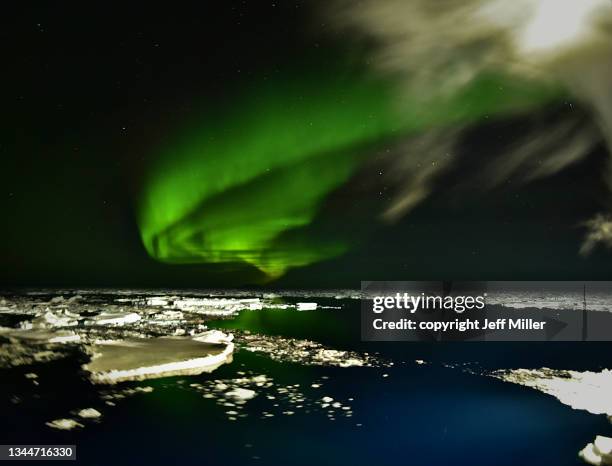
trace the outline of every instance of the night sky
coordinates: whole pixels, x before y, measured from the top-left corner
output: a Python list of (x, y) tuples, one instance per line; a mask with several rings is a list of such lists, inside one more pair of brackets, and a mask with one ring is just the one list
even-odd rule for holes
[[(567, 117), (587, 126), (591, 118), (586, 108), (569, 96), (498, 118), (484, 108), (461, 129), (453, 155), (461, 160), (429, 181), (431, 193), (407, 213), (387, 223), (381, 214), (402, 189), (405, 176), (398, 172), (395, 180), (380, 174), (399, 169), (391, 161), (401, 142), (417, 136), (421, 129), (410, 116), (394, 119), (386, 104), (393, 101), (374, 81), (361, 80), (372, 44), (354, 39), (349, 32), (331, 27), (317, 2), (242, 2), (224, 1), (185, 6), (70, 4), (61, 2), (38, 7), (24, 3), (4, 9), (0, 31), (2, 52), (0, 210), (0, 286), (238, 287), (266, 283), (272, 287), (359, 287), (360, 280), (604, 280), (610, 277), (610, 252), (599, 246), (587, 257), (578, 253), (585, 234), (584, 221), (609, 208), (609, 194), (601, 174), (606, 170), (608, 151), (602, 140), (590, 146), (582, 158), (549, 176), (527, 181), (523, 167), (486, 190), (478, 176), (519, 139), (546, 134)], [(448, 114), (471, 115), (461, 97), (448, 103), (428, 124), (455, 124)], [(171, 201), (179, 221), (156, 210)], [(209, 241), (216, 250), (192, 253), (198, 241)], [(510, 91), (501, 89), (496, 108), (502, 106)], [(519, 88), (512, 102), (527, 96)]]

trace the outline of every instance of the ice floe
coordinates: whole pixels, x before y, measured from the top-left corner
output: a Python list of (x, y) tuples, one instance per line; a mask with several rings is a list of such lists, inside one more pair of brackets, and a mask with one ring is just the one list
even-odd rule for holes
[[(311, 387), (322, 387), (327, 377), (316, 380), (304, 387), (299, 384), (280, 384), (275, 382), (273, 378), (264, 374), (243, 374), (243, 376), (231, 379), (206, 380), (199, 383), (189, 384), (189, 388), (200, 392), (204, 398), (214, 400), (218, 406), (225, 410), (228, 420), (235, 421), (250, 416), (256, 416), (263, 420), (269, 419), (280, 416), (290, 416), (318, 412), (323, 414), (332, 421), (338, 418), (351, 418), (354, 413), (349, 403), (353, 398), (344, 401), (336, 400), (329, 396), (320, 397), (320, 391)], [(261, 400), (254, 404), (249, 402), (256, 397)]]
[(584, 449), (579, 452), (580, 458), (591, 465), (598, 466), (612, 465), (612, 438), (601, 436), (597, 436), (593, 442), (586, 445)]
[(389, 363), (366, 353), (361, 353), (327, 348), (319, 343), (309, 340), (295, 339), (269, 335), (254, 334), (247, 332), (234, 331), (236, 341), (240, 348), (250, 352), (264, 354), (274, 360), (285, 362), (292, 362), (307, 365), (312, 365), (346, 367), (360, 366), (367, 367), (376, 367), (385, 366)]
[(90, 379), (95, 383), (105, 383), (110, 384), (130, 380), (139, 380), (180, 375), (195, 375), (204, 372), (211, 372), (223, 364), (231, 362), (234, 346), (232, 342), (222, 343), (213, 343), (185, 337), (162, 337), (146, 339), (132, 339), (110, 342), (102, 342), (92, 347), (93, 356), (91, 361), (82, 367), (90, 373)]
[(233, 334), (227, 334), (218, 330), (213, 329), (202, 333), (193, 337), (193, 340), (201, 342), (210, 343), (225, 343), (227, 344), (233, 341), (234, 337)]
[(11, 339), (27, 341), (34, 343), (74, 343), (80, 341), (80, 335), (72, 331), (58, 330), (37, 330), (0, 328), (0, 336), (4, 336)]
[(103, 312), (95, 316), (90, 318), (86, 323), (93, 325), (122, 325), (131, 324), (137, 322), (141, 320), (141, 316), (135, 312), (126, 311), (118, 310), (120, 311)]
[(101, 417), (101, 413), (97, 410), (93, 408), (87, 408), (83, 409), (78, 412), (78, 416), (84, 419), (95, 419)]
[(223, 316), (228, 316), (233, 315), (242, 310), (259, 310), (263, 307), (260, 298), (231, 298), (209, 297), (192, 297), (170, 296), (154, 296), (143, 300), (146, 305), (178, 310), (206, 315)]
[(315, 302), (299, 302), (295, 304), (298, 311), (307, 311), (316, 310), (317, 308), (317, 303)]
[(117, 401), (123, 400), (132, 396), (139, 394), (146, 393), (150, 393), (154, 391), (153, 387), (149, 386), (139, 386), (131, 388), (114, 388), (114, 385), (112, 389), (108, 389), (102, 390), (100, 394), (100, 398), (104, 401), (106, 405), (111, 406), (115, 406)]
[(46, 425), (49, 427), (60, 430), (71, 430), (78, 427), (85, 427), (80, 423), (72, 419), (65, 418), (63, 419), (58, 419), (47, 422)]
[(253, 398), (258, 394), (253, 390), (238, 387), (232, 390), (225, 393), (226, 397), (239, 401), (245, 401)]
[(521, 369), (497, 371), (491, 375), (502, 380), (532, 388), (555, 397), (562, 403), (576, 409), (585, 410), (593, 414), (606, 414), (612, 417), (612, 371), (606, 369), (600, 372), (561, 370), (544, 368), (540, 369)]
[[(78, 325), (79, 315), (66, 310), (58, 310), (53, 312), (47, 309), (45, 313), (38, 317), (37, 317), (30, 322), (30, 328), (48, 328), (61, 327), (74, 326)], [(24, 328), (28, 328), (26, 323)]]

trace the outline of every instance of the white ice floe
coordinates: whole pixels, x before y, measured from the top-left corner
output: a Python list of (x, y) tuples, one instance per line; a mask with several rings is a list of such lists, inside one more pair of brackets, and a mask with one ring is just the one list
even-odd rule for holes
[(350, 352), (330, 349), (320, 349), (313, 354), (313, 359), (323, 364), (338, 365), (336, 366), (343, 367), (362, 366), (367, 362), (356, 354), (352, 356)]
[[(156, 297), (151, 297), (146, 299), (146, 304), (150, 306), (155, 306), (164, 307), (169, 305), (169, 299), (165, 297), (155, 296)], [(129, 299), (123, 299), (123, 301), (129, 301)]]
[(84, 419), (95, 419), (101, 417), (102, 414), (97, 410), (93, 408), (85, 408), (87, 409), (83, 409), (78, 412), (78, 416)]
[(75, 343), (80, 341), (81, 339), (80, 335), (68, 332), (63, 332), (65, 333), (58, 334), (50, 337), (48, 341), (50, 343)]
[(253, 390), (238, 387), (232, 390), (225, 393), (225, 396), (229, 398), (242, 401), (246, 401), (253, 398), (258, 394)]
[(579, 452), (579, 457), (589, 464), (596, 466), (612, 465), (612, 438), (601, 436), (597, 436), (593, 442), (586, 445), (584, 449)]
[(22, 328), (27, 329), (34, 328), (41, 329), (74, 326), (78, 325), (78, 320), (80, 316), (77, 314), (72, 313), (66, 310), (57, 310), (54, 312), (47, 308), (45, 313), (37, 317), (31, 321), (22, 323)]
[(547, 368), (540, 369), (520, 369), (504, 371), (497, 371), (491, 375), (502, 380), (532, 388), (555, 397), (561, 402), (575, 409), (585, 410), (593, 414), (603, 414), (612, 415), (612, 371), (606, 369), (600, 372), (593, 372), (587, 371), (583, 372), (568, 370), (555, 370)]
[(200, 341), (185, 337), (162, 337), (147, 339), (132, 339), (98, 344), (93, 347), (94, 356), (90, 362), (82, 367), (90, 373), (90, 377), (93, 382), (111, 384), (128, 380), (139, 380), (180, 375), (195, 375), (205, 372), (211, 372), (223, 364), (231, 362), (234, 346), (232, 342), (222, 343), (213, 343)]
[(317, 303), (315, 302), (298, 302), (296, 305), (297, 310), (300, 311), (305, 311), (316, 310), (317, 308)]
[(121, 388), (120, 385), (118, 389), (113, 386), (113, 388), (108, 388), (102, 391), (101, 392), (101, 399), (104, 400), (105, 404), (109, 406), (116, 406), (118, 402), (126, 399), (129, 397), (139, 394), (146, 393), (150, 393), (154, 391), (153, 387), (149, 386), (138, 386), (131, 388)]
[(79, 342), (81, 338), (79, 335), (71, 331), (63, 330), (45, 330), (23, 329), (19, 329), (1, 328), (0, 333), (8, 337), (28, 341), (34, 343), (72, 343)]
[[(146, 299), (140, 302), (146, 306), (159, 307), (166, 309), (174, 309), (206, 315), (217, 316), (229, 316), (237, 314), (241, 311), (252, 311), (265, 309), (270, 310), (278, 310), (295, 309), (299, 311), (309, 311), (321, 308), (330, 309), (340, 309), (340, 306), (322, 306), (315, 302), (308, 301), (293, 303), (281, 302), (280, 296), (264, 294), (260, 297), (220, 297), (216, 296), (200, 297), (172, 296), (155, 296)], [(308, 298), (319, 297), (315, 295), (308, 295), (298, 296)]]
[(293, 362), (308, 365), (333, 366), (340, 367), (376, 367), (385, 366), (390, 364), (365, 353), (361, 354), (356, 352), (331, 349), (313, 341), (287, 338), (277, 336), (236, 332), (236, 340), (239, 346), (247, 351), (264, 354), (275, 360), (285, 362)]
[(213, 329), (197, 335), (193, 335), (193, 340), (201, 342), (210, 343), (228, 343), (234, 340), (233, 334), (226, 334), (218, 330)]
[(228, 316), (236, 314), (242, 310), (258, 310), (263, 308), (260, 298), (232, 298), (210, 297), (192, 297), (170, 296), (157, 296), (146, 299), (145, 303), (146, 305), (178, 310), (206, 315), (223, 316)]
[(155, 316), (155, 320), (181, 320), (185, 317), (182, 311), (174, 310), (165, 310), (167, 311), (163, 311)]
[(83, 427), (83, 425), (76, 421), (72, 419), (55, 419), (57, 420), (50, 421), (46, 423), (47, 426), (55, 429), (62, 430), (71, 430), (77, 427)]
[(162, 326), (170, 328), (174, 328), (178, 326), (184, 325), (186, 322), (185, 316), (182, 311), (174, 310), (166, 310), (161, 312), (155, 313), (147, 313), (143, 320), (143, 324), (146, 325)]
[[(224, 410), (229, 420), (234, 421), (253, 415), (257, 416), (263, 420), (278, 416), (288, 416), (318, 412), (323, 414), (331, 420), (342, 418), (349, 418), (353, 416), (353, 411), (349, 403), (354, 399), (349, 397), (346, 402), (341, 402), (328, 396), (321, 398), (319, 390), (313, 390), (313, 386), (322, 387), (322, 380), (313, 380), (309, 388), (304, 384), (277, 384), (269, 375), (238, 371), (239, 377), (229, 379), (203, 380), (198, 383), (190, 383), (189, 387), (201, 393), (204, 398), (214, 400), (216, 404)], [(248, 403), (256, 396), (261, 400), (257, 403)]]
[(104, 312), (100, 314), (89, 319), (89, 323), (95, 325), (124, 325), (131, 324), (137, 322), (141, 320), (141, 316), (137, 312), (121, 311), (111, 311), (109, 312)]

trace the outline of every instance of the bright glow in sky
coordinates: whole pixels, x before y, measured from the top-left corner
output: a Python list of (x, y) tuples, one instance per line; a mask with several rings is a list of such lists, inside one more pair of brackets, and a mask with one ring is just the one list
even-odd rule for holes
[(539, 0), (533, 4), (533, 12), (525, 28), (518, 38), (518, 45), (521, 50), (526, 53), (554, 51), (559, 48), (571, 47), (593, 36), (594, 30), (593, 25), (597, 11), (604, 7), (610, 9), (612, 5), (608, 0)]

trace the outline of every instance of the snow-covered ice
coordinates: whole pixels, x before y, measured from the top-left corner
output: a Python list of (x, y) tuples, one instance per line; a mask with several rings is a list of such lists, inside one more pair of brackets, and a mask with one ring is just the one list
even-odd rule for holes
[(599, 466), (612, 465), (612, 438), (601, 436), (597, 436), (593, 442), (586, 445), (584, 449), (579, 452), (579, 456), (586, 462), (595, 466)]
[(93, 408), (85, 408), (87, 409), (83, 409), (78, 412), (78, 416), (84, 419), (95, 419), (101, 417), (101, 413), (97, 410)]
[(96, 383), (106, 383), (111, 384), (128, 380), (138, 380), (179, 375), (195, 375), (205, 372), (211, 372), (223, 364), (231, 362), (234, 346), (232, 342), (222, 343), (212, 343), (199, 341), (186, 337), (162, 337), (145, 339), (129, 339), (111, 342), (103, 342), (93, 346), (93, 356), (91, 361), (82, 367), (90, 373), (90, 379)]
[(49, 427), (60, 430), (71, 430), (77, 427), (83, 427), (82, 424), (72, 419), (58, 419), (47, 422), (46, 425)]
[(540, 369), (519, 369), (495, 372), (491, 375), (507, 382), (514, 383), (535, 389), (555, 397), (562, 403), (576, 409), (585, 410), (593, 414), (606, 414), (612, 417), (612, 371), (605, 369), (600, 372), (561, 370), (544, 368)]

